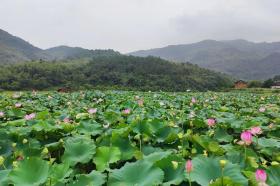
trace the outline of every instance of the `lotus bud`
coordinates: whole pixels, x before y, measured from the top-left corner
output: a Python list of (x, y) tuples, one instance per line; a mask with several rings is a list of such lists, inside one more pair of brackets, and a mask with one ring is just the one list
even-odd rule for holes
[(27, 139), (23, 139), (22, 143), (24, 144), (28, 143), (28, 140)]
[(203, 154), (206, 158), (208, 156), (208, 152), (205, 150), (204, 149)]
[(192, 170), (193, 168), (191, 159), (190, 161), (189, 159), (186, 163), (185, 168), (187, 173), (190, 173)]
[(45, 147), (42, 152), (42, 154), (46, 155), (47, 154), (49, 153), (48, 148)]
[(178, 162), (176, 161), (172, 161), (172, 165), (174, 169), (177, 169), (178, 167)]
[(52, 165), (53, 163), (56, 159), (57, 158), (50, 158), (48, 163), (50, 164), (48, 165)]
[(222, 169), (224, 168), (227, 163), (227, 161), (225, 160), (220, 160), (219, 162)]
[(258, 169), (255, 173), (255, 175), (257, 182), (261, 183), (265, 183), (267, 179), (267, 175), (265, 171), (261, 169)]
[(271, 164), (272, 166), (276, 166), (280, 164), (279, 163), (275, 161), (272, 161)]
[(0, 166), (4, 164), (5, 158), (2, 156), (0, 156)]
[(191, 152), (192, 154), (196, 154), (197, 152), (198, 151), (194, 148), (192, 148)]
[(17, 143), (12, 143), (12, 147), (15, 148), (17, 145)]
[(183, 137), (183, 133), (178, 133), (179, 140), (180, 139), (184, 138)]
[(241, 139), (245, 144), (246, 145), (250, 145), (252, 142), (252, 135), (250, 131), (245, 131), (241, 133)]
[(18, 166), (18, 161), (13, 161), (12, 166), (15, 168), (19, 167)]

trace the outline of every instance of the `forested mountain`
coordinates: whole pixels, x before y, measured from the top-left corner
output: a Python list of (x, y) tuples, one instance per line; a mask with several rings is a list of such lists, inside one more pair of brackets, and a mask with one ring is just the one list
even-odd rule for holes
[(0, 29), (0, 63), (10, 63), (22, 61), (36, 60), (40, 59), (49, 60), (51, 59), (51, 56), (50, 56), (43, 51), (43, 50), (36, 47), (27, 42), (22, 39), (12, 35), (5, 31)]
[(186, 91), (187, 89), (196, 90), (218, 90), (224, 88), (230, 87), (232, 84), (231, 80), (225, 75), (201, 68), (195, 65), (174, 63), (163, 60), (159, 58), (151, 57), (138, 57), (119, 55), (113, 56), (102, 56), (93, 58), (90, 62), (47, 62), (42, 61), (38, 62), (31, 62), (8, 65), (4, 65), (0, 70), (0, 89), (9, 90), (26, 90), (35, 89), (39, 90), (50, 89), (56, 89), (60, 87), (68, 87), (73, 89), (86, 88), (104, 88), (117, 89), (140, 90), (152, 90), (157, 91), (161, 90), (168, 91)]
[(51, 56), (56, 60), (62, 60), (83, 59), (87, 59), (89, 60), (96, 57), (105, 56), (110, 56), (119, 55), (121, 54), (112, 50), (90, 50), (78, 47), (58, 46), (60, 47), (56, 47), (45, 50), (46, 53)]
[(188, 89), (197, 90), (216, 90), (231, 86), (232, 82), (228, 76), (198, 67), (198, 66), (190, 64), (183, 64), (173, 63), (159, 58), (151, 57), (136, 57), (123, 55), (112, 50), (90, 50), (78, 47), (59, 46), (45, 50), (40, 49), (21, 39), (1, 30), (0, 35), (0, 62), (2, 66), (0, 70), (0, 89), (9, 90), (25, 90), (36, 89), (40, 90), (49, 89), (55, 89), (61, 87), (67, 87), (75, 89), (82, 88), (91, 88), (95, 87), (104, 88), (116, 88), (138, 90), (155, 90), (178, 91), (184, 91)]
[(169, 60), (180, 62), (188, 62), (199, 65), (199, 66), (217, 71), (226, 73), (238, 78), (247, 79), (266, 79), (280, 73), (280, 42), (266, 43), (256, 43), (243, 40), (222, 41), (206, 40), (197, 43), (182, 45), (173, 45), (162, 48), (132, 52), (131, 55), (140, 56), (154, 56)]
[(42, 60), (46, 61), (59, 60), (67, 60), (80, 59), (89, 60), (95, 57), (104, 56), (120, 55), (121, 54), (112, 50), (92, 50), (84, 49), (79, 47), (75, 47), (61, 46), (52, 48), (45, 50), (36, 47), (27, 42), (22, 39), (12, 35), (7, 32), (0, 29), (0, 63), (14, 63), (27, 61)]

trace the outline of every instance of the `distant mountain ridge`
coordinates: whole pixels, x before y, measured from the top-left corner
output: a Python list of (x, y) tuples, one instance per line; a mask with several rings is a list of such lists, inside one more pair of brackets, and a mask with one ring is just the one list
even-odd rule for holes
[[(266, 43), (256, 43), (239, 39), (241, 40), (220, 41), (210, 40), (206, 40), (199, 42), (190, 44), (178, 45), (172, 45), (162, 48), (138, 51), (128, 54), (141, 57), (152, 56), (160, 57), (167, 60), (179, 62), (188, 62), (199, 65), (201, 67), (228, 74), (234, 77), (242, 79), (258, 79), (260, 80), (269, 78), (280, 74), (280, 42)], [(0, 64), (6, 64), (23, 62), (28, 61), (36, 61), (40, 60), (49, 61), (78, 60), (88, 61), (94, 58), (108, 56), (108, 57), (121, 55), (120, 53), (113, 50), (90, 50), (79, 47), (59, 46), (44, 50), (34, 46), (28, 42), (18, 37), (12, 35), (5, 31), (0, 29)]]
[(0, 29), (0, 57), (1, 61), (0, 62), (13, 62), (24, 61), (29, 60), (44, 59), (46, 60), (52, 58), (41, 49), (34, 46), (20, 38), (12, 35), (5, 31)]
[(141, 57), (150, 56), (154, 56), (173, 61), (180, 62), (188, 62), (199, 65), (199, 66), (231, 75), (237, 78), (246, 79), (266, 79), (278, 74), (280, 74), (280, 55), (280, 42), (265, 43), (255, 43), (240, 39), (238, 40), (219, 41), (211, 40), (205, 40), (197, 43), (180, 45), (171, 45), (166, 47), (147, 50), (143, 50), (130, 53), (128, 54)]
[(81, 59), (81, 58), (86, 59), (92, 59), (93, 57), (105, 55), (106, 56), (117, 55), (121, 54), (112, 50), (90, 50), (78, 47), (59, 46), (44, 50), (34, 46), (26, 41), (18, 37), (12, 35), (5, 31), (0, 29), (0, 63), (14, 63), (27, 61), (38, 60), (46, 60), (44, 61), (58, 60)]
[(45, 50), (46, 54), (47, 53), (51, 56), (56, 60), (76, 59), (82, 59), (80, 58), (87, 59), (92, 59), (92, 58), (101, 56), (105, 55), (107, 56), (120, 55), (120, 53), (110, 49), (106, 50), (92, 50), (86, 49), (79, 47), (60, 46), (59, 46), (57, 47), (55, 47)]

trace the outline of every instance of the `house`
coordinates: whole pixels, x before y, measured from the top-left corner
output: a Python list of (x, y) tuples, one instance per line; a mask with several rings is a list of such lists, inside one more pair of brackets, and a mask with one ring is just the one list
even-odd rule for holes
[(246, 82), (242, 80), (237, 80), (239, 81), (236, 81), (234, 85), (235, 87), (235, 89), (243, 89), (248, 87), (248, 86), (247, 82)]
[(276, 82), (270, 87), (273, 89), (280, 89), (280, 81)]

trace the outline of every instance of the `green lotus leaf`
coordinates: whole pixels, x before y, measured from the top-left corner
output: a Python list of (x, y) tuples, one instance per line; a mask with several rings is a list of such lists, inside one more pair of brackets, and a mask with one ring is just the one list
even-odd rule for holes
[(10, 170), (0, 170), (0, 186), (8, 186), (9, 185), (9, 181), (8, 176), (10, 172)]
[(79, 113), (76, 115), (76, 119), (81, 120), (89, 118), (89, 114), (87, 113)]
[(159, 161), (155, 163), (155, 165), (164, 171), (164, 181), (163, 186), (178, 185), (185, 179), (184, 170), (185, 172), (185, 161), (180, 157), (176, 155), (171, 155), (166, 158), (162, 159)]
[(169, 157), (167, 156), (171, 155), (172, 152), (170, 151), (163, 151), (159, 152), (155, 152), (143, 157), (143, 159), (146, 161), (150, 161), (148, 162), (154, 163), (158, 161), (163, 159), (164, 158)]
[(96, 171), (92, 171), (90, 174), (86, 175), (85, 174), (77, 176), (77, 180), (76, 180), (69, 184), (69, 186), (102, 186), (105, 182), (105, 178), (107, 177), (101, 173)]
[(230, 177), (222, 177), (224, 178), (219, 178), (209, 185), (210, 186), (223, 186), (221, 185), (228, 186), (241, 186), (243, 185), (239, 183), (235, 183)]
[(124, 137), (115, 133), (113, 133), (111, 138), (112, 144), (114, 147), (118, 147), (121, 152), (121, 160), (127, 160), (132, 158), (136, 150), (136, 147), (133, 146), (130, 141), (128, 137)]
[(280, 166), (274, 166), (270, 167), (267, 171), (268, 177), (268, 182), (266, 182), (270, 185), (268, 186), (279, 186), (280, 180)]
[(77, 131), (81, 134), (86, 134), (90, 135), (95, 136), (102, 134), (103, 130), (103, 127), (101, 125), (94, 121), (95, 122), (89, 121), (82, 121), (78, 127), (77, 126)]
[(97, 148), (96, 154), (94, 160), (94, 164), (95, 162), (98, 171), (103, 171), (108, 168), (109, 168), (110, 163), (114, 163), (120, 160), (121, 158), (121, 153), (119, 149), (120, 148), (114, 147), (108, 147), (105, 146)]
[(37, 186), (44, 183), (47, 180), (49, 168), (48, 162), (40, 159), (39, 158), (31, 157), (31, 158), (23, 160), (24, 161), (20, 163), (18, 167), (11, 171), (9, 177), (12, 182), (15, 186)]
[(62, 156), (63, 161), (67, 162), (71, 165), (74, 165), (78, 163), (86, 163), (90, 161), (95, 153), (96, 146), (95, 145), (94, 141), (91, 140), (91, 139), (84, 137), (75, 137), (67, 139), (64, 145), (65, 151), (63, 157)]
[(259, 138), (258, 141), (258, 145), (262, 147), (275, 147), (280, 148), (280, 141), (272, 138)]
[(137, 119), (135, 120), (131, 123), (131, 127), (133, 131), (134, 132), (138, 134), (142, 134), (141, 135), (145, 134), (149, 136), (150, 136), (152, 132), (148, 122), (145, 120), (141, 120)]
[(24, 126), (26, 122), (24, 119), (18, 119), (20, 120), (16, 120), (10, 121), (9, 120), (8, 125), (15, 126)]
[(52, 180), (53, 183), (59, 182), (59, 181), (63, 182), (63, 179), (67, 177), (71, 174), (73, 170), (71, 168), (70, 170), (69, 164), (65, 163), (63, 164), (56, 164), (52, 165), (51, 169), (50, 170), (50, 176)]
[(156, 167), (150, 162), (145, 161), (141, 160), (133, 163), (126, 163), (121, 169), (117, 169), (112, 171), (109, 176), (109, 181), (108, 185), (113, 186), (121, 186), (125, 185), (126, 186), (136, 186), (134, 185), (141, 186), (153, 186), (161, 184), (164, 178), (164, 173), (160, 168)]
[(215, 135), (214, 138), (220, 142), (228, 142), (232, 141), (233, 137), (226, 132), (226, 130), (219, 128), (215, 131)]
[[(209, 158), (202, 156), (198, 156), (193, 159), (193, 170), (191, 173), (191, 180), (195, 181), (196, 182), (202, 186), (207, 186), (211, 183), (210, 182), (219, 178), (223, 175), (222, 174), (221, 168), (219, 162), (220, 158)], [(244, 186), (248, 185), (248, 181), (241, 173), (240, 167), (236, 164), (232, 164), (231, 162), (227, 162), (227, 163), (224, 170), (224, 176), (230, 177), (231, 179), (236, 181), (237, 184), (242, 184), (240, 185)]]

